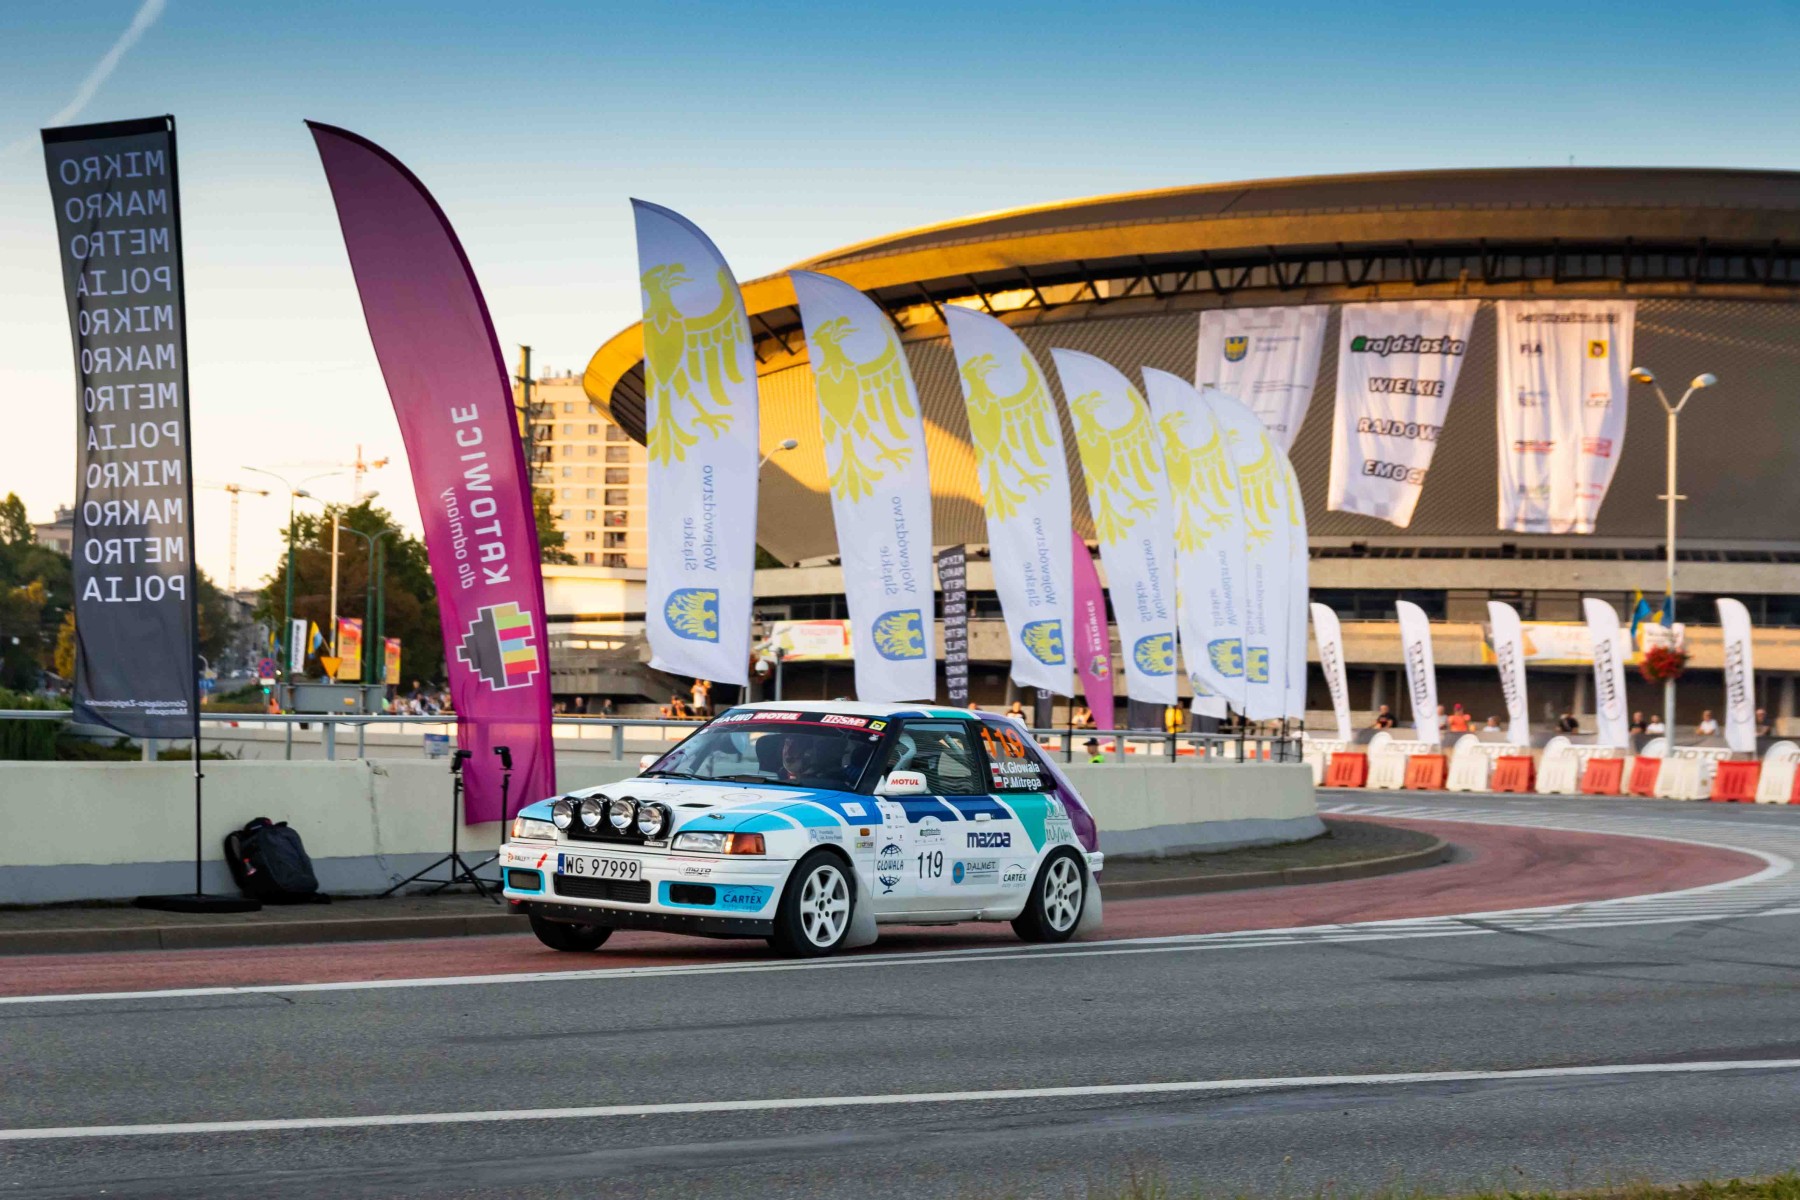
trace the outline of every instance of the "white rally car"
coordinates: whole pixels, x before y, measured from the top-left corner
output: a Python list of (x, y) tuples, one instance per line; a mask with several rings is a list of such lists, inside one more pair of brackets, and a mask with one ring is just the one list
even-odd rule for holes
[(593, 950), (619, 928), (652, 929), (708, 936), (765, 938), (784, 952), (811, 957), (874, 942), (878, 925), (1006, 921), (1027, 941), (1056, 942), (1099, 927), (1102, 908), (1097, 878), (1102, 866), (1094, 820), (1064, 776), (1015, 723), (1001, 716), (945, 708), (833, 702), (776, 702), (733, 707), (689, 736), (636, 778), (534, 803), (521, 811), (499, 856), (505, 893), (546, 945), (562, 951)]

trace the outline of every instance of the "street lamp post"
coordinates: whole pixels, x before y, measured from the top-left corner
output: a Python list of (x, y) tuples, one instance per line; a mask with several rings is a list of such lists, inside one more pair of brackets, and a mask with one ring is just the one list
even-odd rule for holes
[[(1715, 385), (1718, 377), (1710, 373), (1702, 373), (1693, 379), (1679, 401), (1672, 404), (1650, 370), (1634, 366), (1629, 373), (1632, 381), (1653, 388), (1667, 415), (1666, 508), (1666, 593), (1671, 634), (1673, 629), (1677, 565), (1677, 502), (1682, 498), (1677, 489), (1678, 417), (1694, 392)], [(1674, 678), (1665, 680), (1664, 699), (1665, 757), (1670, 757), (1675, 743), (1675, 714), (1676, 686)]]
[[(244, 466), (243, 470), (266, 475), (276, 479), (290, 492), (290, 508), (286, 555), (284, 617), (278, 642), (281, 652), (280, 670), (282, 679), (291, 694), (292, 686), (291, 647), (295, 570), (294, 554), (296, 501), (300, 498), (315, 498), (302, 485), (317, 480), (343, 474), (344, 472), (328, 472), (308, 477), (295, 484), (267, 469)], [(292, 726), (289, 722), (287, 729), (286, 758), (292, 758)]]
[(378, 566), (378, 549), (388, 535), (400, 531), (388, 526), (369, 535), (352, 527), (343, 526), (342, 531), (365, 540), (368, 563), (368, 573), (365, 597), (364, 638), (364, 683), (377, 682), (381, 672), (383, 644), (382, 627), (385, 618), (384, 573), (385, 553), (380, 555), (382, 565)]
[(795, 438), (788, 438), (783, 440), (761, 458), (758, 467), (759, 472), (777, 452), (793, 450), (799, 445)]

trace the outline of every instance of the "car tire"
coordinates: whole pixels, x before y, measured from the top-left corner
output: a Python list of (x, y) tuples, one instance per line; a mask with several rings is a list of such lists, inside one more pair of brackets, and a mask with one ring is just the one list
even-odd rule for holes
[(529, 917), (531, 929), (540, 942), (551, 949), (568, 952), (586, 952), (595, 950), (609, 938), (613, 930), (611, 926), (576, 924), (548, 919), (532, 913)]
[(770, 944), (784, 955), (806, 958), (828, 955), (840, 947), (848, 936), (854, 911), (856, 890), (852, 870), (841, 856), (821, 848), (803, 857), (791, 872), (776, 914)]
[(1014, 930), (1023, 941), (1036, 943), (1058, 943), (1068, 940), (1076, 930), (1087, 901), (1087, 878), (1074, 851), (1065, 846), (1054, 851), (1045, 860), (1032, 887), (1024, 910), (1012, 922)]

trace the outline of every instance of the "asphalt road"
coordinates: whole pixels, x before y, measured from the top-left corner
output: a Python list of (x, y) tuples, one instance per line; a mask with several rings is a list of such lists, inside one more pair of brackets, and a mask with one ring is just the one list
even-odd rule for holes
[[(1590, 909), (1583, 919), (1492, 920), (1085, 944), (1049, 952), (996, 947), (796, 966), (740, 961), (561, 980), (0, 1004), (0, 1195), (245, 1196), (1056, 1196), (1145, 1171), (1235, 1194), (1367, 1190), (1395, 1182), (1455, 1189), (1752, 1174), (1800, 1167), (1800, 928), (1786, 852), (1800, 845), (1800, 809), (1403, 797), (1392, 804), (1487, 820), (1658, 821), (1660, 832), (1764, 853), (1763, 901), (1734, 909), (1730, 886), (1663, 906)], [(262, 1120), (299, 1122), (297, 1127), (246, 1130), (103, 1128)], [(62, 1136), (15, 1138), (26, 1127)]]

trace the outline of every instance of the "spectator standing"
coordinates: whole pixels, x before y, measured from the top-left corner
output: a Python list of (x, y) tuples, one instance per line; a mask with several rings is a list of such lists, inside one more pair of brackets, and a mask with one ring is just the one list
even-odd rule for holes
[(1093, 716), (1090, 709), (1085, 706), (1077, 705), (1073, 709), (1070, 719), (1071, 728), (1082, 729), (1094, 728)]
[(1016, 699), (1009, 704), (1004, 714), (1026, 724), (1026, 713), (1021, 701)]
[(1472, 719), (1461, 704), (1457, 702), (1448, 718), (1447, 725), (1448, 730), (1453, 733), (1466, 733), (1471, 731)]
[(1089, 737), (1083, 742), (1083, 749), (1088, 754), (1088, 763), (1103, 763), (1107, 760), (1101, 751), (1101, 745), (1097, 738)]
[(1649, 719), (1645, 731), (1648, 736), (1663, 736), (1667, 731), (1661, 717), (1653, 714)]
[(1497, 733), (1502, 732), (1498, 717), (1491, 714), (1482, 729), (1482, 733)]
[(1164, 714), (1165, 732), (1172, 735), (1184, 732), (1187, 726), (1186, 713), (1179, 703), (1167, 706)]
[(710, 682), (696, 677), (690, 690), (691, 700), (691, 715), (698, 718), (704, 718), (709, 712)]
[(1395, 720), (1388, 705), (1381, 704), (1373, 721), (1373, 728), (1379, 730), (1392, 729), (1395, 725)]
[(1758, 707), (1755, 711), (1755, 736), (1759, 738), (1769, 737), (1772, 733), (1772, 725), (1767, 717), (1766, 710)]
[(1557, 722), (1558, 731), (1564, 734), (1578, 734), (1580, 730), (1579, 722), (1570, 712), (1564, 711)]
[(1647, 724), (1644, 714), (1640, 711), (1634, 711), (1630, 722), (1629, 731), (1630, 735), (1641, 735), (1647, 733)]
[(1709, 737), (1717, 735), (1719, 727), (1710, 710), (1703, 710), (1702, 716), (1695, 728), (1696, 734), (1701, 737)]

